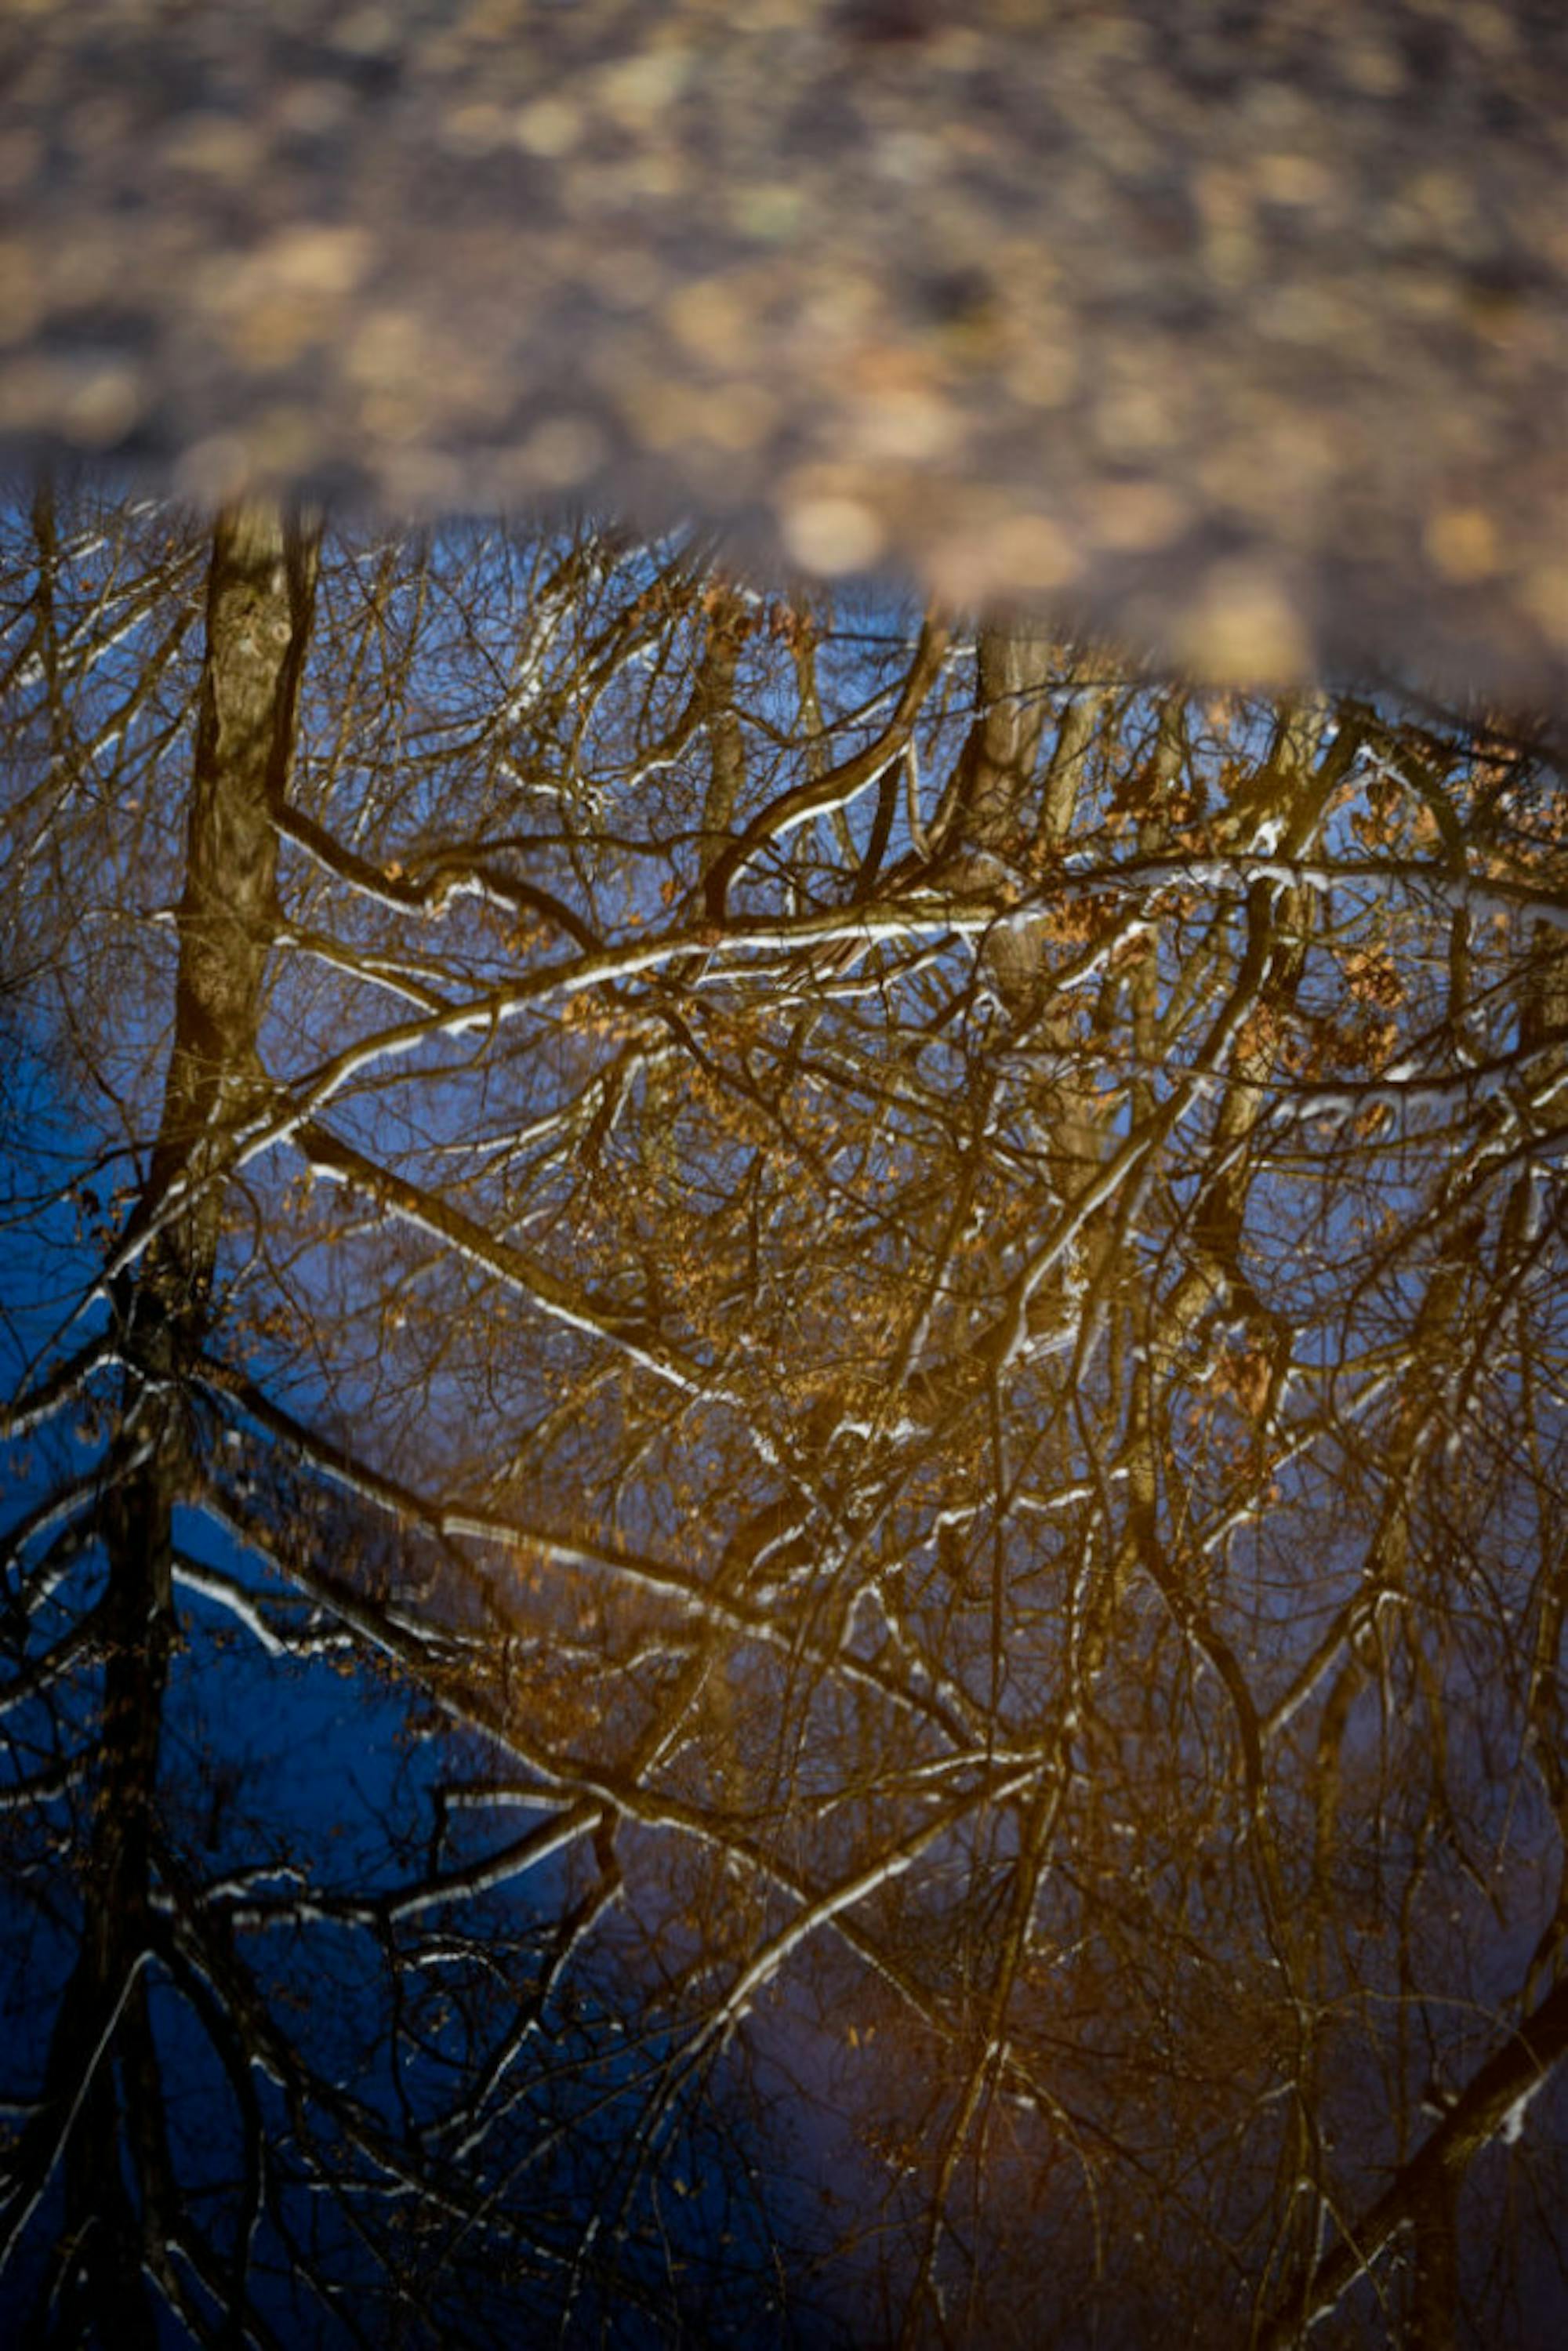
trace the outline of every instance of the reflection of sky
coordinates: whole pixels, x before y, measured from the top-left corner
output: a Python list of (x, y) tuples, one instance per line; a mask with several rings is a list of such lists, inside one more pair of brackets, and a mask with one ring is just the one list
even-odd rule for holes
[[(983, 2160), (963, 2155), (953, 2192), (955, 2277), (989, 2247), (1027, 2269), (1027, 2230), (1010, 2233), (1013, 2183), (1086, 2129), (1095, 2152), (1051, 2213), (1073, 2211), (1121, 2149), (1154, 2166), (1162, 2131), (1221, 2170), (1220, 2091), (1182, 2087), (1278, 2061), (1264, 2035), (1284, 2029), (1260, 1927), (1231, 1714), (1214, 1661), (1136, 1578), (1114, 1663), (1086, 1708), (1071, 1678), (1082, 1592), (1109, 1570), (1128, 1510), (1136, 1316), (1176, 1287), (1204, 1190), (1221, 1089), (1194, 1077), (1216, 995), (1197, 995), (1151, 1066), (1125, 1050), (1128, 983), (1111, 949), (1067, 932), (1079, 1025), (1023, 1050), (973, 987), (983, 921), (927, 920), (918, 949), (804, 971), (762, 933), (718, 953), (688, 922), (701, 834), (704, 737), (681, 732), (704, 640), (701, 601), (637, 640), (629, 614), (674, 546), (582, 561), (566, 538), (451, 533), (420, 557), (394, 543), (328, 554), (295, 789), (297, 804), (391, 880), (420, 879), (443, 843), (476, 838), (625, 951), (592, 989), (550, 982), (579, 952), (501, 893), (458, 899), (438, 925), (346, 888), (291, 845), (264, 1052), (302, 1084), (369, 1037), (321, 1117), (340, 1141), (458, 1205), (470, 1238), (399, 1220), (388, 1197), (307, 1178), (308, 1138), (256, 1155), (236, 1185), (215, 1350), (340, 1453), (294, 1459), (284, 1433), (216, 1383), (190, 1407), (213, 1492), (178, 1514), (183, 1644), (164, 1706), (162, 1814), (194, 1879), (237, 1932), (313, 2099), (338, 2201), (298, 2185), (259, 2258), (287, 2271), (293, 2225), (329, 2240), (329, 2267), (371, 2296), (376, 2259), (355, 2228), (404, 2225), (436, 2309), (573, 2313), (651, 2341), (689, 2290), (694, 2329), (742, 2336), (769, 2310), (768, 2233), (808, 2245), (830, 2231), (811, 2205), (886, 2193), (846, 2270), (798, 2284), (815, 2341), (834, 2292), (898, 2297), (1027, 1854), (1029, 1803), (1064, 1771)], [(1473, 1476), (1464, 1457), (1396, 1463), (1413, 1499), (1419, 1579), (1403, 1600), (1430, 1648), (1399, 1648), (1354, 1693), (1341, 1756), (1350, 1823), (1322, 1997), (1379, 2046), (1377, 2090), (1340, 2066), (1322, 2111), (1371, 2165), (1437, 2057), (1463, 2075), (1521, 1979), (1548, 1890), (1532, 1882), (1547, 1840), (1539, 1792), (1519, 1769), (1520, 1693), (1534, 1566), (1554, 1537), (1562, 1426), (1549, 1394), (1527, 1402), (1549, 1452), (1533, 1485), (1520, 1475), (1521, 1348), (1549, 1381), (1561, 1313), (1540, 1263), (1518, 1301), (1526, 1338), (1438, 1336), (1480, 1402)], [(1281, 1079), (1248, 1204), (1248, 1275), (1293, 1351), (1266, 1479), (1240, 1385), (1260, 1340), (1235, 1309), (1176, 1334), (1161, 1499), (1163, 1537), (1266, 1710), (1359, 1586), (1411, 1369), (1407, 1338), (1438, 1267), (1448, 1170), (1475, 1160), (1469, 1095), (1396, 1090), (1392, 1126), (1347, 1142), (1347, 1122)], [(40, 950), (14, 1018), (10, 1220), (1, 1256), (11, 1371), (64, 1325), (99, 1263), (59, 1180), (89, 1169), (101, 1209), (157, 1120), (171, 973), (168, 929), (107, 919), (179, 887), (173, 864), (195, 637), (104, 540), (77, 560), (75, 734), (103, 805), (62, 874), (63, 986)], [(1169, 1114), (1168, 1142), (1124, 1235), (1128, 1296), (1099, 1306), (1085, 1256), (1068, 1260), (1081, 1322), (1019, 1346), (988, 1391), (964, 1366), (1059, 1205), (1041, 1065), (1053, 1082), (1088, 1043), (1106, 1154), (1135, 1141), (1138, 1120)], [(1418, 890), (1335, 880), (1303, 985), (1303, 1019), (1343, 1011), (1349, 960), (1391, 936), (1410, 982), (1398, 1017), (1421, 1072), (1446, 1068), (1437, 1032), (1444, 923)], [(154, 1995), (172, 2127), (195, 2200), (217, 2210), (236, 2161), (232, 2085), (196, 2008), (159, 1976)], [(26, 2063), (78, 1928), (57, 1856), (87, 1831), (85, 1789), (26, 1823), (38, 1846), (5, 1916)], [(760, 853), (732, 893), (740, 921), (834, 905), (865, 855), (879, 794)], [(910, 615), (824, 640), (818, 685), (838, 757), (884, 722), (917, 633)], [(1270, 1800), (1290, 1883), (1308, 1898), (1325, 1671), (1270, 1747)], [(753, 795), (783, 789), (795, 760), (792, 669), (766, 627), (747, 639), (739, 672)], [(1154, 970), (1166, 1006), (1207, 946), (1224, 987), (1243, 950), (1247, 893), (1198, 891), (1160, 927)], [(1138, 842), (1118, 816), (1114, 761), (1086, 788), (1082, 889), (1134, 941), (1149, 899), (1116, 877)], [(1186, 778), (1257, 763), (1275, 723), (1260, 705), (1192, 706)], [(954, 658), (916, 733), (928, 821), (970, 722), (972, 652)], [(657, 1326), (639, 1369), (483, 1245), (520, 1252), (619, 1317)], [(917, 1863), (868, 1884), (836, 1928), (784, 1949), (802, 1904), (935, 1822)], [(413, 2192), (338, 2149), (333, 2095), (401, 2135), (427, 2167)], [(91, 1743), (94, 1682), (26, 1702), (12, 1752)], [(87, 1458), (78, 1409), (15, 1458), (7, 1518)], [(656, 1745), (703, 1618), (692, 1594), (723, 1585), (720, 1628), (693, 1729)], [(599, 1885), (593, 1808), (622, 1804), (622, 1891), (571, 1939)], [(1158, 690), (1111, 696), (1124, 768), (1151, 758)], [(1405, 1927), (1434, 1996), (1399, 2014), (1387, 1907), (1407, 1891)], [(265, 2065), (268, 2140), (303, 2182), (309, 2134)], [(514, 1865), (446, 1902), (396, 1894), (513, 1847)], [(925, 1401), (883, 1411), (911, 1300), (927, 1287), (922, 1340), (902, 1365)], [(31, 1656), (92, 1594), (89, 1552), (41, 1616)], [(525, 1782), (530, 1801), (446, 1802), (449, 1782)], [(1511, 970), (1519, 928), (1477, 944), (1480, 986)], [(1265, 2191), (1233, 2147), (1222, 2190), (1243, 2216)], [(731, 1987), (777, 1946), (748, 2018), (726, 2019)], [(414, 1035), (420, 1004), (474, 1007), (463, 1030)], [(1349, 859), (1362, 800), (1331, 815), (1323, 852)], [(591, 2219), (612, 2283), (570, 2277)], [(1487, 1013), (1491, 1053), (1517, 1045), (1511, 994)], [(890, 867), (915, 847), (902, 791), (885, 846)], [(152, 648), (156, 691), (134, 704), (137, 647)], [(771, 2179), (771, 2105), (795, 2157)], [(1267, 2088), (1239, 2133), (1272, 2127)]]

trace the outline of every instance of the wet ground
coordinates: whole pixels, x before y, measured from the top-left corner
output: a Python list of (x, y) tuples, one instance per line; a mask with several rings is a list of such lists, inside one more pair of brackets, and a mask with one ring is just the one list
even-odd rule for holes
[(952, 602), (1019, 596), (1105, 627), (1156, 657), (1249, 679), (1383, 665), (1514, 702), (1568, 704), (1568, 258), (1563, 13), (1527, 2), (1270, 7), (997, 0), (956, 13), (917, 0), (666, 0), (666, 5), (145, 5), (11, 3), (0, 57), (0, 447), (16, 463), (46, 451), (131, 466), (202, 503), (263, 477), (419, 514), (562, 501), (612, 504), (643, 521), (688, 508), (737, 526), (744, 548), (818, 577), (900, 568)]

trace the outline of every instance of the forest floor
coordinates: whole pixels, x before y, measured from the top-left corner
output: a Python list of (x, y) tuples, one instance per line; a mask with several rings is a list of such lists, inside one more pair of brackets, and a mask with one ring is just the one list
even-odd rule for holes
[(885, 569), (952, 603), (1022, 600), (1201, 673), (1262, 681), (1383, 668), (1517, 704), (1568, 708), (1568, 21), (1554, 0), (1292, 0), (1269, 7), (1181, 0), (11, 0), (0, 37), (0, 458), (91, 457), (203, 502), (265, 479), (405, 515), (519, 509), (557, 499), (612, 507), (644, 525), (693, 512), (735, 530), (738, 557), (834, 580)]

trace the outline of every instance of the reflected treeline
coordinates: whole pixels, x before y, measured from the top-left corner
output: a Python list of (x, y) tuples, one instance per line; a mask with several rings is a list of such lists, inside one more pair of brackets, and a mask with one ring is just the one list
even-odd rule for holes
[(0, 1687), (5, 2055), (0, 2064), (0, 2306), (24, 2343), (658, 2342), (1448, 2344), (1535, 2340), (1563, 2277), (1564, 1720), (1568, 801), (1529, 730), (1347, 693), (1275, 703), (1148, 683), (1107, 648), (877, 602), (754, 592), (689, 537), (645, 544), (602, 527), (350, 538), (256, 504), (204, 527), (157, 505), (40, 491), (3, 520), (6, 1503)]

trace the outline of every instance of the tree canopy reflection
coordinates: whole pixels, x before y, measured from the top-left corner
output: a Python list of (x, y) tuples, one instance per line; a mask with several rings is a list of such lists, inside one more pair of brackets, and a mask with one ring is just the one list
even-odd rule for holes
[(0, 1692), (5, 1986), (0, 2294), (27, 2341), (361, 2341), (1446, 2342), (1515, 2339), (1563, 2278), (1563, 1692), (1568, 824), (1558, 775), (1524, 729), (1326, 692), (1280, 704), (1148, 683), (1105, 647), (874, 603), (766, 595), (726, 576), (699, 540), (632, 541), (603, 526), (352, 538), (257, 504), (204, 526), (158, 506), (42, 490), (4, 520), (7, 1503)]

